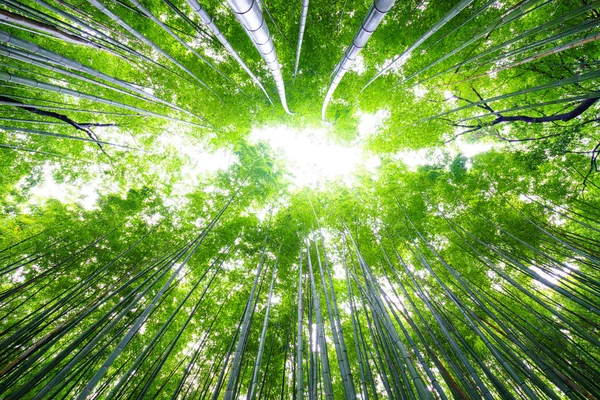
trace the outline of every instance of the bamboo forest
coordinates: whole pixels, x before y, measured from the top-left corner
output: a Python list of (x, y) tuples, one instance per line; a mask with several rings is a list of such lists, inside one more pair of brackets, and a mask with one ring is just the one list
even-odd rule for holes
[(0, 0), (0, 399), (311, 399), (407, 399), (600, 399), (600, 0)]

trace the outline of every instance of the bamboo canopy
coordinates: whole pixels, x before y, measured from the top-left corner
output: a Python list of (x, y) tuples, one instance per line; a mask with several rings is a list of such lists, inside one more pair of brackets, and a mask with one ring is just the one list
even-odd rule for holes
[[(552, 0), (327, 1), (245, 0), (128, 0), (75, 2), (70, 0), (0, 0), (0, 354), (0, 399), (35, 399), (388, 399), (596, 399), (600, 391), (600, 166), (600, 1)], [(282, 107), (273, 104), (270, 97), (276, 90)]]

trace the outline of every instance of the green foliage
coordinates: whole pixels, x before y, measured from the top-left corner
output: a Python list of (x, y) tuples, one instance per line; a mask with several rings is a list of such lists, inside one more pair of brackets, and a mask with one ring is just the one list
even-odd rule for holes
[[(592, 398), (599, 392), (600, 234), (596, 159), (600, 153), (598, 129), (598, 1), (474, 1), (394, 67), (365, 88), (371, 78), (451, 11), (457, 1), (397, 1), (339, 85), (323, 123), (320, 108), (333, 72), (371, 4), (363, 1), (311, 1), (297, 79), (292, 79), (302, 1), (260, 1), (280, 61), (291, 115), (283, 112), (270, 71), (226, 3), (202, 1), (202, 6), (272, 97), (272, 105), (184, 0), (142, 0), (141, 4), (209, 62), (200, 59), (126, 0), (105, 2), (105, 6), (131, 28), (123, 28), (90, 2), (10, 0), (0, 6), (3, 17), (0, 35), (0, 291), (0, 391), (2, 398), (238, 398), (254, 389), (258, 398), (326, 397), (333, 398)], [(326, 131), (331, 144), (360, 147), (363, 155), (382, 161), (375, 170), (358, 167), (349, 185), (336, 178), (312, 187), (294, 187), (296, 168), (266, 142), (254, 142), (251, 131), (265, 127)], [(375, 132), (362, 134), (363, 115), (383, 115)], [(271, 306), (264, 336), (262, 326), (268, 302)], [(257, 358), (259, 380), (251, 383)], [(275, 278), (272, 296), (268, 287), (274, 268)], [(299, 366), (303, 372), (303, 387), (297, 382)], [(7, 11), (23, 18), (13, 21)]]

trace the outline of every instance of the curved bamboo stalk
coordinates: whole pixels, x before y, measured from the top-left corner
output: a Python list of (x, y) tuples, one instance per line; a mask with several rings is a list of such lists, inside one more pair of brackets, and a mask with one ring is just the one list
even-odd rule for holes
[(535, 27), (525, 31), (520, 34), (516, 35), (505, 41), (497, 45), (491, 47), (465, 60), (462, 60), (448, 68), (424, 79), (419, 82), (419, 84), (426, 82), (437, 77), (453, 70), (457, 71), (464, 66), (469, 64), (497, 51), (508, 48), (513, 44), (517, 42), (555, 27), (555, 26), (563, 24), (567, 21), (597, 8), (600, 7), (600, 1), (597, 1), (590, 4), (586, 4), (568, 12), (550, 21), (540, 24)]
[(135, 30), (117, 15), (109, 10), (104, 4), (97, 0), (87, 0), (96, 8), (126, 30), (128, 32), (153, 49), (162, 55), (181, 69), (221, 101), (222, 101), (219, 95), (204, 82), (186, 67), (150, 40), (140, 33)]
[(267, 98), (272, 105), (272, 101), (262, 84), (241, 58), (235, 49), (231, 45), (214, 22), (214, 20), (201, 6), (197, 0), (186, 0), (192, 9), (196, 12), (203, 22), (210, 30), (228, 52), (251, 78), (256, 85), (260, 88)]
[(376, 73), (376, 75), (360, 90), (363, 91), (372, 83), (391, 68), (406, 57), (409, 57), (412, 52), (426, 40), (440, 29), (465, 8), (473, 2), (473, 0), (462, 0), (455, 6), (440, 20), (402, 53), (394, 58), (389, 64)]
[(241, 24), (270, 70), (276, 85), (283, 108), (289, 114), (293, 114), (289, 111), (287, 103), (284, 83), (274, 44), (262, 12), (256, 0), (226, 0), (239, 22)]
[(134, 6), (142, 12), (142, 14), (149, 18), (158, 25), (173, 38), (184, 47), (207, 65), (221, 76), (241, 90), (237, 84), (230, 78), (225, 75), (217, 68), (203, 56), (199, 53), (178, 35), (174, 33), (172, 29), (155, 16), (145, 7), (137, 0), (129, 0)]
[(97, 48), (98, 46), (88, 41), (60, 30), (54, 26), (38, 21), (4, 10), (0, 10), (0, 24), (4, 21), (27, 27), (39, 31), (44, 32), (57, 39), (74, 44), (87, 46)]
[(393, 7), (395, 0), (374, 0), (367, 13), (367, 14), (354, 38), (352, 43), (347, 49), (338, 65), (334, 70), (335, 74), (329, 87), (324, 100), (322, 108), (322, 119), (325, 120), (327, 106), (343, 77), (360, 52), (365, 46), (368, 40), (381, 22), (389, 10)]
[[(438, 59), (408, 76), (403, 79), (397, 86), (402, 84), (410, 80), (416, 76), (428, 70), (452, 56), (456, 54), (477, 41), (489, 35), (495, 30), (515, 20), (548, 3), (553, 0), (525, 0), (520, 3), (503, 16), (489, 24), (486, 28), (481, 31), (474, 34), (472, 38), (462, 43), (456, 48), (446, 53)], [(537, 4), (543, 2), (540, 6)]]
[(256, 398), (258, 381), (260, 374), (260, 368), (266, 340), (266, 335), (268, 324), (273, 292), (273, 287), (277, 269), (277, 263), (274, 264), (268, 297), (268, 298), (259, 345), (257, 356), (254, 364), (250, 386), (248, 391), (247, 400), (253, 400)]
[(170, 117), (118, 102), (99, 97), (48, 83), (46, 83), (20, 76), (0, 71), (0, 81), (4, 81), (26, 86), (63, 94), (91, 101), (105, 104), (147, 115), (178, 122), (182, 122), (187, 124), (202, 127), (206, 127), (202, 125)]
[(302, 9), (300, 21), (298, 40), (296, 54), (294, 70), (294, 74), (293, 76), (295, 81), (297, 75), (299, 64), (301, 51), (306, 23), (308, 12), (309, 0), (302, 0)]

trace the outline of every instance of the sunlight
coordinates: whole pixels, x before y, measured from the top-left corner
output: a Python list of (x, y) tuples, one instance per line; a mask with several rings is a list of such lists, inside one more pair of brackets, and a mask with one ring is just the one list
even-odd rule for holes
[(501, 148), (504, 144), (479, 142), (477, 143), (469, 143), (460, 137), (447, 145), (443, 148), (424, 148), (416, 150), (408, 150), (400, 151), (393, 155), (393, 159), (403, 163), (407, 167), (409, 171), (416, 171), (418, 167), (426, 165), (435, 165), (444, 164), (449, 160), (454, 159), (458, 154), (462, 154), (468, 159), (467, 168), (471, 166), (471, 159), (476, 156), (490, 151), (494, 149)]
[[(339, 179), (347, 185), (353, 185), (353, 173), (357, 167), (366, 164), (369, 159), (358, 146), (347, 147), (335, 143), (330, 139), (326, 128), (300, 130), (284, 126), (276, 126), (274, 127), (264, 127), (252, 130), (249, 141), (255, 143), (262, 141), (266, 143), (279, 155), (283, 157), (290, 173), (293, 186), (298, 188), (305, 187), (316, 187), (326, 182)], [(376, 163), (371, 160), (370, 164)]]
[(358, 127), (359, 136), (362, 138), (366, 138), (368, 136), (373, 135), (382, 127), (385, 122), (390, 116), (389, 110), (385, 109), (379, 109), (373, 114), (366, 113), (360, 112), (358, 114), (360, 120)]
[[(45, 163), (42, 168), (40, 182), (31, 188), (30, 195), (31, 195), (26, 203), (22, 204), (22, 208), (24, 212), (30, 212), (30, 207), (43, 205), (47, 199), (54, 199), (64, 203), (78, 203), (84, 210), (91, 210), (97, 208), (97, 202), (99, 198), (98, 188), (100, 187), (102, 182), (100, 178), (87, 182), (80, 180), (73, 182), (57, 182), (54, 177), (54, 173), (58, 168), (57, 164)], [(19, 184), (24, 185), (26, 181), (24, 178)]]

